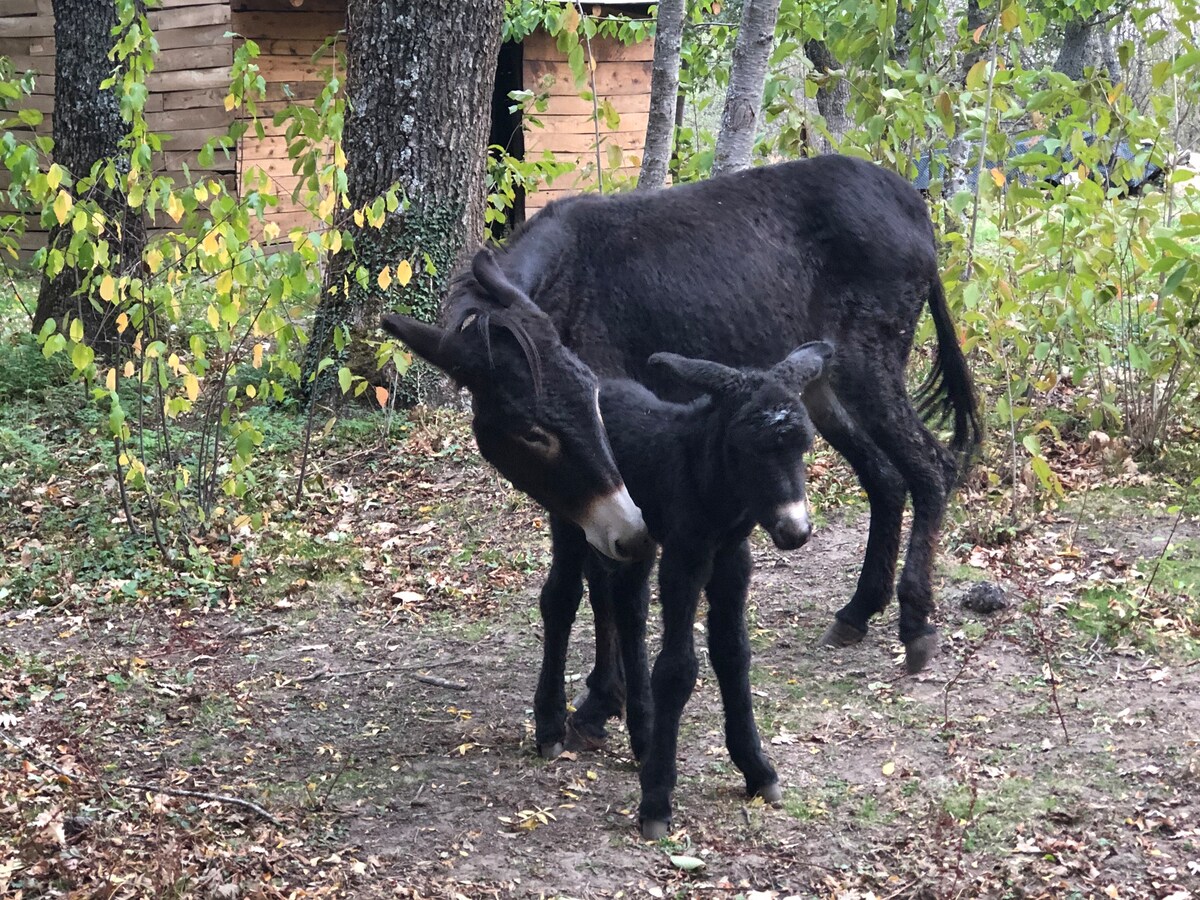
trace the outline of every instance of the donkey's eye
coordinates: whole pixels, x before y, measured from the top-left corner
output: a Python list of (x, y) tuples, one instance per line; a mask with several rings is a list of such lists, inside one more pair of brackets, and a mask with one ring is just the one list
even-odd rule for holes
[(533, 426), (525, 432), (513, 435), (513, 439), (544, 459), (552, 460), (558, 457), (561, 449), (561, 443), (556, 435), (538, 426)]

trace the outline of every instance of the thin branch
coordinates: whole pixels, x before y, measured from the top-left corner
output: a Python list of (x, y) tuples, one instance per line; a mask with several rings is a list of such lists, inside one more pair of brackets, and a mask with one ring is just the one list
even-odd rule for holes
[(1034, 608), (1031, 613), (1031, 617), (1043, 654), (1044, 661), (1048, 671), (1052, 703), (1064, 736), (1064, 741), (1067, 745), (1071, 743), (1069, 734), (1059, 701), (1057, 690), (1057, 678), (1052, 662), (1049, 642), (1044, 631), (1040, 614), (1040, 608)]

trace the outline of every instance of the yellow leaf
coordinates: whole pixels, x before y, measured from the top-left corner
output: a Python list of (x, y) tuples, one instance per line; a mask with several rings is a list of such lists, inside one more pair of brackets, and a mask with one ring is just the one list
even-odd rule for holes
[(189, 400), (194, 402), (198, 398), (199, 392), (199, 384), (198, 380), (194, 374), (189, 373), (184, 376), (184, 387)]
[(983, 87), (986, 82), (986, 78), (988, 61), (985, 59), (977, 62), (971, 67), (966, 76), (965, 83), (968, 89), (973, 90), (977, 90)]
[(889, 761), (884, 763), (881, 770), (884, 776), (890, 776), (894, 774), (895, 770), (895, 764), (893, 761)]
[(390, 266), (386, 266), (379, 274), (377, 281), (382, 291), (387, 291), (392, 282), (392, 278), (390, 270)]
[(389, 396), (388, 390), (382, 386), (375, 386), (375, 392), (376, 400), (381, 407), (386, 407)]
[(264, 347), (262, 343), (259, 343), (254, 346), (252, 353), (252, 364), (254, 368), (261, 368), (263, 360)]
[(979, 26), (973, 33), (973, 42), (977, 44), (981, 42), (982, 36), (987, 27), (987, 23)]
[(231, 566), (235, 567), (239, 567), (241, 563), (244, 555), (240, 552), (236, 552), (231, 556), (230, 561)]
[(274, 222), (267, 222), (263, 229), (264, 238), (268, 241), (273, 241), (278, 238), (281, 229), (278, 223)]
[(176, 194), (172, 193), (165, 206), (165, 210), (174, 222), (178, 223), (182, 217), (185, 210), (182, 202)]
[(151, 273), (157, 273), (162, 265), (163, 259), (163, 255), (161, 251), (156, 248), (151, 248), (146, 255), (146, 263)]
[(201, 246), (205, 254), (214, 255), (219, 251), (219, 237), (216, 228), (208, 231), (203, 240)]
[(77, 343), (83, 340), (84, 333), (82, 320), (78, 318), (71, 320), (69, 328), (69, 336), (72, 341)]
[(64, 170), (57, 164), (52, 164), (47, 173), (47, 183), (50, 189), (54, 190), (58, 189), (61, 183)]
[(53, 210), (59, 225), (63, 225), (67, 220), (73, 207), (73, 201), (69, 194), (64, 190), (60, 190), (52, 205)]
[(1014, 4), (1003, 9), (1000, 18), (1001, 27), (1006, 32), (1010, 32), (1014, 30), (1019, 23), (1019, 15), (1017, 6)]
[(111, 368), (107, 371), (105, 384), (108, 391), (116, 391), (116, 372), (115, 368)]
[(998, 167), (990, 169), (990, 174), (997, 187), (1003, 187), (1006, 182), (1006, 177), (1003, 171), (1001, 171)]
[(237, 104), (237, 99), (232, 93), (226, 95), (224, 98), (224, 109), (227, 111), (232, 111)]
[(116, 322), (116, 326), (119, 334), (123, 334), (127, 328), (129, 323), (128, 315), (123, 312), (118, 315)]
[(402, 286), (407, 286), (411, 280), (413, 272), (410, 264), (407, 260), (403, 260), (396, 266), (396, 278)]
[(115, 295), (115, 280), (111, 274), (105, 274), (102, 279), (99, 288), (100, 297), (107, 302), (112, 302)]
[(318, 216), (323, 220), (328, 219), (336, 203), (336, 195), (329, 193), (321, 202), (318, 207)]
[(134, 373), (135, 369), (134, 364), (132, 360), (127, 360), (124, 366), (123, 371), (123, 375), (126, 377), (132, 377)]
[(356, 226), (362, 228), (365, 223), (365, 216), (363, 210), (359, 209), (356, 209), (353, 214), (353, 219)]
[(210, 304), (207, 309), (206, 314), (206, 319), (208, 323), (213, 329), (217, 329), (220, 324), (220, 318), (219, 313), (215, 306)]
[(563, 30), (572, 33), (576, 32), (580, 23), (580, 17), (576, 8), (572, 5), (568, 5), (565, 11), (561, 26)]
[(244, 389), (246, 396), (252, 399), (256, 397), (257, 392), (257, 388), (252, 384), (247, 384)]
[(232, 270), (226, 269), (220, 273), (216, 281), (216, 291), (220, 294), (228, 294), (232, 287), (233, 279)]

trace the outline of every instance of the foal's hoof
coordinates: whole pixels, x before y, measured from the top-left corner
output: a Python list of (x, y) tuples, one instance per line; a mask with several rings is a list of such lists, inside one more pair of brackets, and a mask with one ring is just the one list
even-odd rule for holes
[(542, 759), (547, 760), (553, 760), (559, 757), (564, 750), (564, 746), (563, 742), (555, 742), (551, 744), (542, 744), (538, 746), (538, 752)]
[(774, 806), (781, 805), (783, 798), (783, 792), (780, 784), (776, 781), (768, 784), (760, 788), (755, 792), (754, 796), (761, 797), (764, 803)]
[(862, 631), (836, 618), (823, 635), (820, 641), (821, 645), (829, 647), (840, 648), (852, 646), (861, 642), (866, 637), (866, 630)]
[(911, 675), (917, 674), (923, 670), (930, 659), (936, 654), (938, 647), (938, 636), (936, 632), (930, 632), (913, 639), (905, 644), (905, 659), (907, 672)]
[(666, 838), (670, 831), (670, 821), (649, 819), (641, 821), (641, 831), (643, 839), (647, 841), (657, 841)]

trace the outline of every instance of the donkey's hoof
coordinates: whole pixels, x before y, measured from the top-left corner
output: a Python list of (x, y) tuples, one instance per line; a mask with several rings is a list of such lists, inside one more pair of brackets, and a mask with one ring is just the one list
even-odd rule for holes
[(917, 674), (923, 670), (930, 659), (937, 653), (939, 642), (937, 632), (930, 632), (913, 639), (905, 644), (905, 661), (908, 674), (913, 675)]
[(670, 831), (670, 822), (665, 820), (659, 820), (650, 819), (641, 821), (641, 831), (643, 839), (647, 841), (657, 841), (666, 838)]
[(564, 750), (564, 743), (560, 741), (549, 744), (542, 744), (538, 745), (538, 752), (542, 759), (547, 760), (553, 760), (560, 756)]
[(866, 630), (862, 631), (836, 618), (823, 635), (820, 641), (821, 646), (840, 648), (852, 646), (861, 642), (866, 637)]
[(575, 752), (591, 752), (603, 749), (607, 742), (607, 732), (602, 728), (595, 730), (588, 726), (579, 724), (573, 721), (569, 721), (566, 742), (566, 749)]
[(761, 797), (764, 802), (773, 806), (777, 806), (781, 804), (783, 799), (783, 793), (780, 783), (777, 781), (768, 784), (760, 788), (755, 792), (755, 796)]

